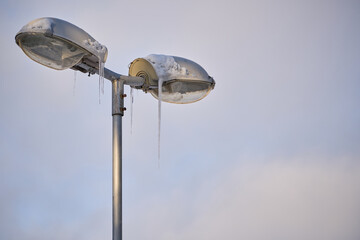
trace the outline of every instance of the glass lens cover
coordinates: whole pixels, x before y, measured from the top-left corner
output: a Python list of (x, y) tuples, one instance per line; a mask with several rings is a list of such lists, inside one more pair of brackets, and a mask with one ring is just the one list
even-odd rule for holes
[(41, 64), (54, 69), (61, 70), (69, 68), (77, 64), (88, 52), (64, 40), (56, 38), (52, 38), (45, 36), (42, 34), (32, 33), (28, 33), (21, 37), (19, 44), (22, 49), (28, 57), (37, 62)]
[[(162, 90), (162, 98), (161, 100), (166, 102), (182, 104), (195, 102), (200, 100), (208, 94), (212, 88), (211, 83), (205, 82), (186, 81), (182, 81), (178, 80), (179, 81), (171, 81), (163, 83)], [(158, 99), (158, 89), (154, 89), (150, 91), (153, 96)]]

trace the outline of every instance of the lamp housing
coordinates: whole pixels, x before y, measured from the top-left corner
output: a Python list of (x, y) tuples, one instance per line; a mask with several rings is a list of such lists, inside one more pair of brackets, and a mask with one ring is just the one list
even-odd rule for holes
[(204, 98), (215, 86), (215, 82), (213, 78), (209, 76), (207, 72), (198, 64), (190, 60), (181, 57), (162, 55), (153, 54), (143, 58), (137, 58), (130, 64), (129, 71), (129, 76), (136, 76), (145, 78), (145, 83), (141, 88), (146, 92), (150, 92), (155, 98), (159, 99), (159, 85), (161, 85), (161, 100), (165, 102), (182, 104), (195, 102)]
[(106, 47), (98, 42), (82, 29), (66, 21), (60, 19), (47, 17), (34, 20), (27, 24), (16, 34), (15, 39), (16, 43), (24, 52), (28, 57), (37, 62), (48, 67), (59, 70), (70, 68), (84, 72), (88, 72), (91, 68), (99, 69), (99, 64), (106, 62), (108, 52)]

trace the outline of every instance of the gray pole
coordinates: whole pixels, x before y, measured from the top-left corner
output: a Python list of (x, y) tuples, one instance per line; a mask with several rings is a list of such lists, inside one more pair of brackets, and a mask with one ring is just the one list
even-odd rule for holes
[(124, 88), (124, 83), (121, 79), (112, 80), (112, 107), (113, 129), (113, 179), (112, 188), (113, 194), (112, 198), (113, 208), (113, 240), (122, 240), (122, 118), (124, 109), (123, 104), (123, 98), (126, 96), (123, 94)]

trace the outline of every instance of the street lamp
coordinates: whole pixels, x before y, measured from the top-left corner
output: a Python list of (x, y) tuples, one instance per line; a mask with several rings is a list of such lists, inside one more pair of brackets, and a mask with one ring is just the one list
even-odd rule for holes
[(163, 55), (150, 55), (144, 58), (135, 59), (130, 65), (129, 76), (118, 74), (104, 67), (108, 52), (106, 47), (102, 45), (82, 29), (64, 20), (53, 18), (39, 18), (25, 25), (15, 36), (15, 41), (29, 58), (45, 66), (58, 70), (71, 69), (91, 74), (98, 74), (102, 78), (106, 78), (112, 82), (113, 147), (112, 149), (113, 171), (112, 185), (113, 197), (113, 240), (122, 240), (122, 117), (124, 113), (124, 85), (151, 93), (154, 97), (162, 101), (181, 104), (194, 102), (202, 99), (214, 88), (215, 82), (199, 64), (183, 58)]
[(145, 91), (149, 91), (154, 97), (162, 101), (173, 103), (180, 103), (180, 104), (196, 102), (203, 98), (214, 88), (215, 82), (199, 64), (184, 58), (171, 56), (159, 55), (152, 54), (144, 58), (140, 58), (136, 59), (130, 64), (129, 73), (130, 76), (140, 76), (144, 78), (145, 82), (142, 87)]

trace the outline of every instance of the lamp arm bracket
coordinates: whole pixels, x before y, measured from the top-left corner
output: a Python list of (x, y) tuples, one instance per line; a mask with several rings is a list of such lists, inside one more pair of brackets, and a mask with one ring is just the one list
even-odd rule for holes
[[(141, 77), (128, 76), (119, 74), (110, 70), (111, 69), (104, 68), (104, 78), (105, 78), (111, 81), (118, 80), (122, 80), (124, 85), (128, 85), (132, 87), (140, 87), (144, 85), (145, 81), (145, 79)], [(99, 70), (84, 63), (79, 63), (73, 67), (71, 68), (74, 70), (78, 70), (85, 73), (96, 74), (94, 73), (99, 74)]]

